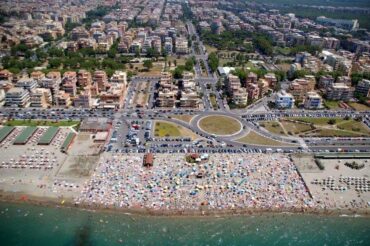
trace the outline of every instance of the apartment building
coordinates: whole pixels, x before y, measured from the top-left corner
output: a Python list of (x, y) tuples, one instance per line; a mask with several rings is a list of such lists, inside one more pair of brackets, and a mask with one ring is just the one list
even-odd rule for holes
[(32, 107), (47, 108), (51, 106), (52, 104), (52, 97), (50, 89), (44, 88), (37, 88), (31, 92), (30, 99), (30, 106)]
[(102, 108), (106, 108), (119, 109), (123, 107), (124, 103), (125, 88), (123, 83), (111, 83), (109, 89), (100, 93), (100, 98), (99, 107)]
[(295, 100), (293, 95), (283, 90), (280, 90), (276, 95), (275, 102), (275, 106), (280, 109), (290, 109), (294, 107), (294, 104)]
[(77, 74), (77, 85), (82, 87), (89, 86), (92, 84), (92, 77), (90, 72), (86, 70), (79, 70), (79, 72)]
[(12, 88), (6, 92), (5, 97), (5, 102), (4, 106), (9, 107), (19, 107), (24, 108), (29, 106), (30, 102), (30, 96), (29, 91), (23, 88), (19, 87), (14, 87), (16, 88)]
[(355, 91), (355, 93), (364, 97), (370, 97), (370, 80), (368, 80), (364, 79), (360, 81), (357, 85)]
[(104, 91), (106, 91), (109, 87), (110, 86), (109, 84), (107, 75), (105, 71), (98, 70), (94, 72), (93, 79), (94, 83), (96, 83), (98, 87), (99, 92)]
[(309, 109), (318, 109), (322, 108), (322, 97), (317, 93), (313, 91), (309, 92), (307, 92), (304, 101), (304, 108)]
[(336, 83), (327, 89), (326, 94), (326, 98), (329, 100), (334, 100), (349, 101), (352, 97), (353, 99), (354, 88), (352, 88), (348, 86), (343, 83)]

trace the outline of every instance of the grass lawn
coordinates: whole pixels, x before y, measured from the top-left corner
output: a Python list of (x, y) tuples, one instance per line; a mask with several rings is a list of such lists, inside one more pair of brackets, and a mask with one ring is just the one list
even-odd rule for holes
[(290, 55), (291, 49), (288, 47), (283, 47), (285, 48), (279, 47), (275, 47), (275, 52), (283, 55)]
[(324, 100), (324, 105), (330, 109), (340, 109), (341, 107), (339, 105), (339, 101), (330, 101), (326, 100), (325, 102)]
[(260, 135), (253, 131), (250, 131), (250, 133), (243, 137), (235, 141), (242, 143), (243, 143), (255, 145), (277, 146), (294, 146), (291, 144), (289, 144), (281, 142), (268, 138), (264, 137), (265, 136)]
[[(314, 128), (318, 128), (314, 131), (309, 133), (310, 136), (325, 137), (351, 137), (370, 136), (370, 129), (365, 125), (361, 122), (359, 122), (353, 119), (345, 120), (342, 118), (332, 118), (336, 120), (336, 123), (332, 125), (328, 124), (329, 118), (288, 118), (293, 119), (298, 121), (310, 123), (314, 124)], [(291, 123), (285, 127), (285, 121), (284, 123), (285, 129), (294, 129), (294, 127), (299, 125), (299, 123)]]
[(177, 66), (181, 65), (185, 65), (186, 59), (187, 58), (181, 57), (183, 58), (178, 58), (175, 56), (169, 56), (167, 59), (167, 64), (168, 66), (168, 62), (171, 61), (171, 67), (175, 67), (175, 61), (176, 59), (176, 64)]
[(282, 135), (286, 135), (283, 128), (281, 126), (279, 122), (275, 121), (262, 121), (264, 122), (260, 122), (260, 126), (263, 127), (270, 132), (275, 134)]
[(287, 121), (283, 121), (282, 119), (281, 123), (282, 125), (289, 135), (294, 134), (299, 134), (313, 129), (310, 125), (302, 123), (298, 123)]
[(212, 94), (210, 96), (210, 101), (213, 108), (213, 109), (217, 110), (218, 107), (217, 106), (216, 96)]
[(197, 135), (188, 129), (174, 123), (170, 122), (160, 121), (156, 121), (154, 131), (154, 136), (159, 138), (166, 137), (189, 137), (193, 139), (200, 138)]
[(53, 126), (57, 127), (64, 126), (72, 126), (77, 125), (81, 122), (79, 121), (68, 121), (70, 120), (60, 121), (42, 120), (10, 120), (5, 123), (5, 125), (12, 126)]
[(212, 116), (208, 116), (201, 119), (199, 123), (200, 128), (205, 131), (211, 134), (220, 135), (231, 135), (237, 133), (241, 128), (239, 121), (236, 120), (232, 118), (223, 116), (214, 115)]
[(342, 130), (351, 131), (361, 134), (370, 135), (370, 130), (364, 123), (357, 121), (350, 119), (352, 120), (350, 120), (337, 124), (337, 127)]
[(218, 49), (212, 46), (208, 45), (204, 45), (208, 54), (213, 53), (211, 52), (216, 52)]
[(312, 123), (316, 125), (322, 125), (320, 126), (329, 125), (328, 122), (330, 119), (334, 119), (336, 120), (336, 124), (338, 124), (345, 121), (344, 119), (340, 118), (324, 118), (326, 117), (320, 118), (316, 118), (298, 117), (294, 117), (290, 118), (287, 118), (287, 119), (299, 121), (308, 123)]
[(347, 104), (356, 110), (359, 111), (365, 111), (370, 110), (370, 107), (367, 106), (363, 104), (357, 103), (351, 102), (353, 103), (349, 103)]
[(171, 115), (171, 118), (177, 119), (183, 121), (187, 123), (189, 123), (194, 116), (192, 115)]
[(312, 134), (310, 134), (310, 136), (321, 137), (360, 137), (361, 135), (361, 133), (359, 133), (351, 131), (347, 131), (332, 129), (318, 129)]

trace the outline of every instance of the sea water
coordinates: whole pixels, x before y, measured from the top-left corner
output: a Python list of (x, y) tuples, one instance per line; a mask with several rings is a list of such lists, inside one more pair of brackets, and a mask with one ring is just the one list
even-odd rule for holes
[(32, 246), (65, 246), (74, 245), (78, 246), (91, 245), (103, 246), (108, 245), (177, 245), (268, 245), (292, 245), (296, 246), (303, 245), (346, 245), (350, 246), (359, 245), (370, 245), (370, 219), (365, 217), (345, 216), (326, 216), (287, 214), (269, 214), (249, 216), (211, 217), (173, 217), (143, 216), (112, 212), (98, 212), (69, 208), (46, 207), (24, 204), (0, 203), (0, 245), (7, 246), (19, 245)]

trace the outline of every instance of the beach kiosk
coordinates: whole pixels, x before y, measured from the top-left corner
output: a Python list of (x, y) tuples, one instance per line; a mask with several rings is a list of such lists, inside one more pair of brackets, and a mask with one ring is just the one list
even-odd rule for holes
[(143, 166), (147, 167), (151, 167), (153, 166), (153, 162), (154, 158), (152, 153), (148, 153), (144, 155), (143, 164)]

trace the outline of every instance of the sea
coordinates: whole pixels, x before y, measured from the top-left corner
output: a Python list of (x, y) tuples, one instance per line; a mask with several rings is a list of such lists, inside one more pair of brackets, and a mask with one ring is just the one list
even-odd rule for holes
[(27, 204), (0, 203), (0, 246), (11, 246), (15, 245), (24, 246), (81, 246), (94, 245), (98, 246), (113, 245), (196, 245), (239, 245), (243, 246), (254, 245), (280, 245), (284, 246), (291, 245), (295, 246), (304, 245), (314, 246), (325, 245), (330, 246), (335, 245), (370, 245), (370, 221), (368, 217), (341, 215), (333, 216), (290, 214), (285, 213), (279, 214), (271, 214), (240, 216), (183, 217), (149, 216), (127, 214), (116, 212), (98, 212), (69, 208), (46, 207)]

